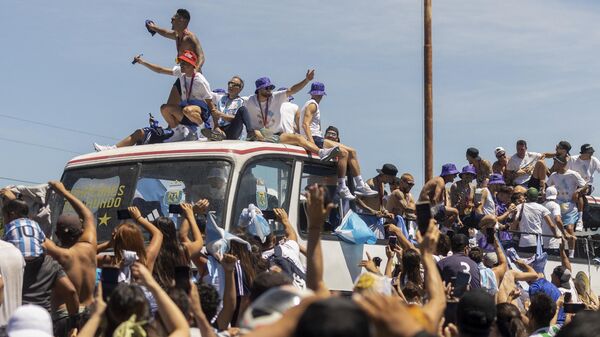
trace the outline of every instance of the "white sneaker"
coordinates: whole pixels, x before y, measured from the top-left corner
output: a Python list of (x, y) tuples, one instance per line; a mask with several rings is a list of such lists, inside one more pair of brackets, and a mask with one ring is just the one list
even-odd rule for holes
[(321, 161), (328, 161), (333, 158), (337, 156), (340, 152), (340, 148), (338, 146), (334, 147), (325, 149), (320, 149), (318, 153)]
[(575, 226), (575, 231), (583, 231), (584, 227), (583, 226), (583, 222), (582, 218), (584, 217), (580, 216)]
[(355, 189), (355, 194), (360, 196), (364, 196), (368, 197), (369, 196), (373, 196), (378, 194), (378, 192), (371, 189), (369, 185), (365, 184), (358, 186)]
[(115, 149), (117, 148), (116, 145), (100, 145), (96, 143), (93, 143), (93, 146), (96, 152), (97, 152), (108, 150)]
[(345, 187), (339, 189), (338, 192), (339, 195), (341, 199), (348, 200), (353, 200), (356, 198), (350, 191), (347, 186), (343, 186)]

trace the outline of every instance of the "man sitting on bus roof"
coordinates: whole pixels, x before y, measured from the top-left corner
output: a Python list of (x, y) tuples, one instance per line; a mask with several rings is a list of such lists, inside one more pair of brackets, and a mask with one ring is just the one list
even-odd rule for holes
[(324, 138), (322, 132), (319, 105), (324, 95), (326, 95), (324, 84), (319, 82), (313, 82), (309, 93), (311, 97), (300, 110), (299, 123), (298, 128), (301, 135), (307, 139), (310, 143), (315, 145), (321, 149), (326, 149), (340, 147), (340, 153), (337, 165), (338, 187), (338, 192), (343, 199), (353, 200), (355, 198), (346, 185), (346, 176), (348, 167), (354, 178), (354, 182), (356, 187), (355, 194), (362, 196), (372, 196), (378, 193), (371, 189), (361, 176), (361, 170), (355, 149), (343, 144)]
[(246, 107), (244, 107), (244, 98), (239, 96), (244, 86), (244, 81), (238, 76), (233, 76), (228, 82), (227, 93), (213, 93), (213, 100), (217, 108), (212, 114), (213, 122), (215, 126), (214, 130), (204, 128), (201, 133), (206, 137), (212, 140), (221, 140), (226, 139), (231, 140), (235, 140), (239, 139), (242, 133), (244, 125), (248, 123), (244, 119)]
[(194, 140), (198, 140), (198, 127), (209, 120), (209, 115), (207, 109), (216, 110), (212, 100), (212, 94), (209, 83), (203, 75), (194, 69), (198, 58), (194, 52), (187, 50), (179, 58), (180, 64), (170, 69), (146, 62), (139, 56), (134, 57), (136, 61), (155, 72), (179, 77), (182, 84), (182, 99), (178, 105), (172, 104), (163, 104), (160, 109), (163, 116), (168, 124), (168, 129), (162, 129), (152, 121), (150, 127), (139, 129), (115, 145), (104, 146), (94, 143), (95, 150), (100, 151), (128, 146), (146, 144)]
[(288, 101), (288, 97), (296, 93), (306, 86), (314, 77), (314, 70), (307, 71), (305, 79), (285, 90), (273, 92), (274, 86), (268, 77), (262, 77), (256, 80), (255, 84), (256, 86), (255, 94), (249, 97), (245, 102), (246, 110), (243, 117), (247, 124), (247, 140), (280, 143), (299, 146), (313, 153), (317, 153), (320, 159), (324, 161), (330, 160), (338, 155), (340, 151), (339, 147), (333, 147), (326, 149), (322, 149), (298, 134), (287, 133), (283, 132), (281, 124), (281, 106)]

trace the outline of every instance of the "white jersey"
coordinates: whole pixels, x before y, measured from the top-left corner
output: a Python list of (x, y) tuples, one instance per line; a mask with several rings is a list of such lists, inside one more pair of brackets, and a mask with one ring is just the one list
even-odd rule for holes
[(307, 136), (304, 130), (303, 123), (304, 125), (304, 118), (307, 107), (311, 104), (315, 104), (317, 108), (315, 113), (313, 114), (312, 119), (309, 124), (311, 134), (310, 136), (322, 137), (319, 105), (314, 99), (310, 99), (310, 100), (306, 102), (302, 108), (301, 113), (300, 111), (299, 126), (300, 134), (306, 137)]
[(592, 156), (590, 160), (585, 160), (581, 159), (579, 155), (569, 157), (568, 168), (580, 174), (583, 179), (589, 184), (593, 184), (593, 177), (596, 172), (600, 172), (600, 162), (597, 157)]
[(295, 114), (298, 109), (298, 105), (290, 102), (286, 102), (281, 105), (281, 124), (282, 132), (284, 133), (295, 134)]

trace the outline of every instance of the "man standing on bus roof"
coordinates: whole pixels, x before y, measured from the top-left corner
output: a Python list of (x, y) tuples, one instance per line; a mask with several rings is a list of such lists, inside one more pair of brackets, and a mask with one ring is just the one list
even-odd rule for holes
[(288, 97), (296, 93), (306, 86), (314, 77), (314, 70), (308, 70), (304, 79), (298, 83), (285, 90), (273, 92), (275, 87), (268, 77), (262, 77), (256, 80), (255, 84), (256, 86), (255, 95), (250, 96), (244, 104), (247, 109), (245, 119), (247, 121), (248, 133), (248, 140), (261, 141), (275, 143), (280, 143), (299, 146), (304, 148), (309, 151), (317, 154), (321, 160), (327, 161), (335, 157), (339, 154), (340, 150), (337, 146), (325, 149), (320, 148), (312, 142), (298, 134), (287, 133), (283, 132), (281, 124), (281, 108), (283, 104), (289, 100)]
[(321, 125), (319, 105), (322, 99), (326, 94), (324, 84), (320, 82), (313, 82), (309, 93), (311, 97), (300, 110), (299, 125), (300, 134), (313, 144), (320, 148), (330, 148), (339, 147), (341, 151), (338, 160), (337, 166), (338, 186), (337, 190), (341, 197), (345, 199), (352, 200), (355, 198), (346, 185), (346, 176), (348, 168), (354, 179), (355, 187), (356, 185), (355, 194), (362, 196), (372, 196), (378, 193), (371, 189), (363, 179), (361, 175), (361, 169), (358, 160), (356, 150), (346, 145), (323, 138)]
[(160, 109), (162, 115), (168, 124), (169, 128), (165, 130), (164, 134), (156, 135), (152, 127), (138, 130), (115, 145), (109, 146), (103, 146), (94, 143), (94, 148), (99, 151), (138, 144), (143, 144), (195, 140), (198, 140), (198, 127), (206, 122), (200, 105), (205, 103), (211, 111), (217, 111), (212, 99), (212, 94), (209, 83), (203, 75), (195, 70), (194, 66), (197, 62), (197, 58), (194, 52), (187, 50), (179, 58), (180, 64), (171, 69), (146, 62), (140, 56), (136, 56), (135, 60), (156, 73), (177, 76), (184, 85), (183, 98), (179, 104), (163, 104)]
[[(171, 30), (157, 26), (153, 21), (147, 21), (146, 27), (151, 31), (155, 32), (162, 36), (176, 41), (177, 56), (176, 63), (179, 63), (179, 56), (181, 55), (187, 50), (193, 51), (198, 57), (195, 66), (198, 71), (202, 73), (202, 67), (205, 61), (205, 56), (200, 43), (196, 35), (187, 29), (191, 18), (189, 12), (185, 9), (178, 9), (171, 19)], [(177, 104), (179, 101), (182, 94), (181, 91), (181, 83), (179, 79), (177, 79), (172, 88), (168, 99), (167, 104)]]

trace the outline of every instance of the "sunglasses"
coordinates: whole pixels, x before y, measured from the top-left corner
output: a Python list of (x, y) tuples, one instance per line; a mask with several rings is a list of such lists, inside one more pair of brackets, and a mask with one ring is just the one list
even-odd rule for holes
[(230, 81), (229, 83), (228, 81), (228, 86), (233, 87), (241, 88), (241, 84)]
[(337, 133), (333, 132), (327, 132), (325, 136), (327, 137), (336, 138), (338, 137)]
[(404, 183), (410, 186), (414, 186), (415, 184), (416, 183), (412, 182), (403, 181)]

